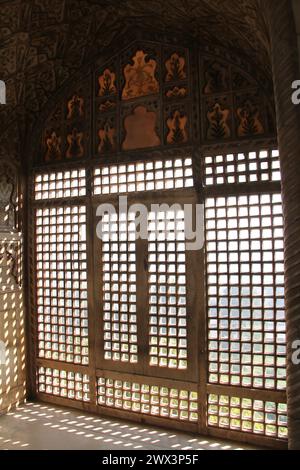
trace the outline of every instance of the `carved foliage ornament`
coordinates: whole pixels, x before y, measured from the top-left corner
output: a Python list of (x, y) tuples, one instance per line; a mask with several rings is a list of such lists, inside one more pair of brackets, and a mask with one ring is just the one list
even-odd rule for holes
[(98, 131), (99, 143), (98, 148), (98, 152), (99, 154), (114, 151), (116, 147), (116, 141), (115, 143), (116, 135), (116, 130), (114, 126), (108, 121), (106, 121), (103, 127)]
[(187, 77), (185, 69), (185, 61), (184, 57), (179, 56), (179, 54), (175, 53), (171, 55), (171, 56), (166, 62), (165, 66), (166, 66), (167, 73), (166, 78), (166, 82), (173, 81), (178, 81), (186, 79)]
[(84, 149), (82, 144), (83, 140), (83, 133), (78, 131), (75, 127), (72, 131), (67, 137), (68, 147), (66, 154), (67, 159), (76, 158), (80, 158), (82, 157), (84, 153)]
[(47, 163), (61, 161), (65, 159), (76, 159), (84, 157), (85, 126), (87, 125), (88, 117), (86, 113), (86, 106), (87, 100), (80, 88), (79, 91), (72, 94), (57, 107), (48, 120), (45, 133), (44, 144), (45, 151), (43, 160)]
[(254, 101), (249, 98), (247, 98), (242, 104), (241, 106), (237, 108), (238, 126), (237, 133), (239, 137), (243, 137), (247, 136), (264, 134), (265, 130), (263, 125), (259, 107)]
[(113, 95), (117, 93), (116, 82), (116, 76), (114, 72), (113, 72), (108, 68), (106, 69), (105, 69), (102, 75), (98, 78), (99, 86), (99, 96), (106, 96)]
[(58, 161), (62, 159), (61, 142), (61, 137), (57, 135), (55, 131), (52, 131), (51, 135), (46, 138), (46, 143), (47, 149), (45, 157), (45, 161), (48, 162), (54, 161)]
[(207, 135), (207, 139), (212, 140), (225, 139), (231, 137), (231, 132), (229, 119), (230, 117), (230, 110), (225, 108), (218, 101), (208, 110), (207, 115), (208, 124)]
[(83, 117), (84, 112), (83, 108), (84, 104), (84, 102), (83, 98), (75, 94), (72, 98), (72, 99), (68, 101), (67, 106), (68, 110), (67, 119), (76, 119), (82, 117)]
[(169, 130), (167, 137), (167, 144), (178, 144), (187, 142), (188, 139), (187, 124), (188, 119), (186, 114), (181, 113), (177, 109), (167, 121), (167, 125)]
[(157, 62), (153, 59), (149, 59), (147, 54), (142, 50), (138, 50), (133, 58), (133, 65), (127, 64), (124, 69), (125, 85), (122, 94), (122, 99), (127, 100), (160, 92), (159, 91), (159, 84), (155, 76), (157, 66)]

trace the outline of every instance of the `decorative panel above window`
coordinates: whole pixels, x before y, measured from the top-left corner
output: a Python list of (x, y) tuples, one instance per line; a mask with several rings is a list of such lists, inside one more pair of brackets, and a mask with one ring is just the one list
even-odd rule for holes
[(256, 72), (239, 58), (225, 56), (221, 50), (207, 47), (202, 49), (183, 41), (176, 45), (171, 45), (165, 40), (135, 40), (120, 50), (119, 45), (111, 45), (111, 55), (101, 56), (84, 75), (63, 91), (57, 106), (47, 118), (42, 131), (42, 140), (38, 159), (39, 163), (54, 164), (65, 161), (76, 161), (91, 158), (107, 161), (112, 156), (144, 150), (148, 152), (186, 145), (199, 144), (211, 145), (252, 139), (275, 138), (275, 116), (272, 86), (265, 77), (256, 76)]

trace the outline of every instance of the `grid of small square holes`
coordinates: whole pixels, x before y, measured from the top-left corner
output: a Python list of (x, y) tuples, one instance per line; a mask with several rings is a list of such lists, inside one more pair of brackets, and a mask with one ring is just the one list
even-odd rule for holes
[(137, 329), (136, 294), (136, 241), (135, 236), (136, 230), (133, 213), (128, 215), (125, 212), (119, 215), (117, 214), (105, 214), (102, 220), (102, 234), (103, 288), (103, 314), (104, 336), (104, 359), (109, 360), (134, 363), (138, 362)]
[(87, 295), (87, 257), (86, 234), (86, 206), (74, 206), (70, 207), (57, 207), (36, 209), (36, 266), (38, 322), (38, 356), (43, 358), (81, 364), (88, 365), (88, 318)]
[(163, 190), (167, 190), (193, 187), (193, 182), (192, 159), (190, 158), (150, 162), (143, 162), (108, 166), (96, 168), (94, 174), (94, 195), (117, 194), (144, 191)]
[(269, 389), (286, 389), (286, 366), (284, 290), (283, 243), (283, 227), (281, 195), (265, 195), (211, 198), (206, 201), (206, 235), (207, 277), (209, 372), (209, 382), (213, 383)]
[(186, 268), (185, 245), (185, 229), (184, 210), (169, 210), (160, 212), (150, 212), (148, 218), (148, 244), (149, 322), (150, 362), (150, 366), (155, 366), (182, 369), (187, 369), (187, 322), (186, 299)]
[(236, 431), (241, 431), (276, 438), (287, 439), (287, 405), (283, 403), (277, 403), (246, 398), (231, 397), (227, 396), (210, 394), (208, 397), (208, 425), (211, 426), (224, 428)]
[(90, 393), (89, 376), (81, 373), (42, 367), (39, 367), (37, 376), (38, 386), (38, 390), (40, 393), (44, 393), (74, 400), (82, 401), (86, 402), (90, 401)]
[(279, 154), (278, 150), (263, 150), (261, 151), (253, 152), (211, 156), (204, 157), (205, 175), (205, 186), (216, 185), (259, 182), (274, 181), (281, 181)]
[(98, 378), (98, 405), (105, 406), (145, 414), (184, 421), (197, 422), (198, 418), (198, 396), (197, 392), (181, 390), (161, 386), (151, 385), (105, 378)]
[(86, 169), (76, 169), (69, 171), (63, 171), (40, 174), (36, 175), (34, 188), (35, 190), (35, 200), (43, 200), (74, 197), (85, 196), (86, 194)]

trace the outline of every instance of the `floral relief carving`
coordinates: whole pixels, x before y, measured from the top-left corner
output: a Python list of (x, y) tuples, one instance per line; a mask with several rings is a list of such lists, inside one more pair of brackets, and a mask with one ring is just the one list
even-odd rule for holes
[(259, 107), (254, 102), (249, 99), (247, 99), (236, 111), (239, 123), (238, 122), (238, 126), (237, 133), (239, 137), (242, 137), (252, 135), (259, 135), (264, 134), (265, 131), (261, 116)]
[(99, 143), (98, 148), (98, 152), (99, 154), (109, 152), (115, 150), (116, 144), (115, 142), (116, 132), (115, 128), (111, 126), (109, 122), (106, 122), (103, 127), (98, 131)]
[(47, 138), (46, 139), (46, 145), (47, 149), (45, 157), (45, 161), (48, 162), (54, 161), (61, 160), (62, 156), (61, 147), (61, 137), (57, 135), (55, 131), (52, 131), (51, 135)]
[(116, 103), (113, 101), (108, 100), (103, 103), (101, 103), (99, 107), (99, 111), (104, 113), (110, 111), (115, 108), (116, 108)]
[(141, 50), (138, 50), (133, 58), (133, 65), (127, 64), (124, 69), (125, 85), (122, 94), (122, 100), (127, 100), (160, 92), (159, 91), (159, 84), (155, 76), (157, 66), (157, 62), (153, 59), (147, 59), (148, 55)]
[(115, 82), (116, 82), (116, 74), (109, 69), (105, 69), (102, 75), (98, 78), (99, 86), (99, 96), (107, 96), (112, 95), (117, 93), (117, 90)]
[(68, 148), (67, 149), (66, 156), (68, 159), (75, 158), (81, 158), (84, 154), (84, 149), (82, 144), (83, 138), (83, 133), (78, 131), (75, 127), (71, 133), (67, 135)]
[(229, 122), (230, 114), (230, 109), (224, 108), (221, 104), (217, 102), (211, 107), (209, 109), (207, 113), (208, 126), (207, 133), (207, 139), (210, 140), (225, 139), (231, 137), (231, 131)]
[(188, 138), (187, 125), (188, 120), (186, 115), (180, 113), (177, 109), (167, 121), (167, 125), (169, 130), (167, 137), (167, 144), (178, 144), (187, 142)]
[(73, 99), (69, 100), (67, 105), (68, 111), (67, 118), (68, 120), (73, 119), (81, 118), (82, 117), (84, 113), (83, 109), (84, 109), (84, 99), (75, 94), (72, 98)]
[(186, 79), (187, 76), (185, 70), (185, 59), (175, 52), (166, 62), (165, 67), (166, 65), (167, 73), (166, 78), (166, 82), (173, 81), (177, 81)]
[(209, 65), (205, 73), (205, 82), (204, 93), (209, 94), (228, 90), (229, 86), (229, 79), (228, 72), (227, 68), (218, 62), (214, 62)]
[(167, 90), (166, 95), (167, 98), (183, 98), (187, 96), (187, 89), (184, 87), (180, 87), (174, 86), (176, 87), (170, 88), (171, 89)]

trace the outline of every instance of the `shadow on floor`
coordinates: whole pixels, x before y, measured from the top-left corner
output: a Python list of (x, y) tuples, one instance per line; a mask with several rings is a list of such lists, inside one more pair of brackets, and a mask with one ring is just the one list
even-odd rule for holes
[(192, 434), (169, 431), (152, 426), (130, 423), (112, 418), (105, 418), (74, 410), (41, 403), (34, 403), (30, 402), (21, 406), (16, 410), (0, 417), (0, 449), (41, 450), (180, 450), (246, 450), (255, 448), (245, 445), (241, 445), (208, 437), (203, 438)]

